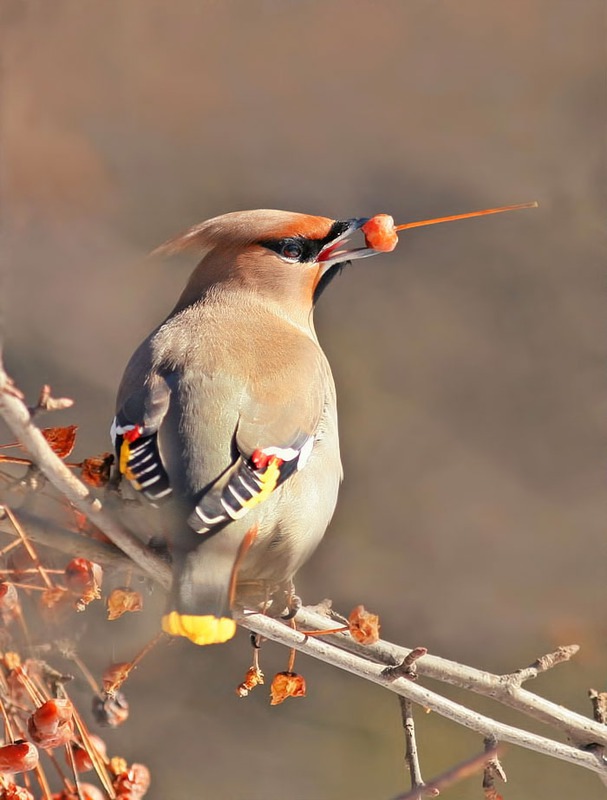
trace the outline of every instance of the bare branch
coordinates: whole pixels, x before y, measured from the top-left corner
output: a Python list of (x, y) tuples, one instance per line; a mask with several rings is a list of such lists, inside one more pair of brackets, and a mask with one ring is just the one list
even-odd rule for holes
[[(382, 686), (436, 712), (445, 717), (484, 736), (494, 736), (501, 741), (507, 742), (587, 768), (601, 775), (602, 779), (607, 783), (607, 766), (602, 758), (593, 753), (499, 722), (480, 714), (413, 682), (406, 678), (391, 679), (385, 676), (383, 666), (364, 657), (336, 647), (324, 638), (308, 637), (301, 631), (296, 631), (280, 622), (258, 614), (247, 613), (235, 615), (238, 622), (248, 629), (267, 638), (299, 651)], [(305, 610), (299, 610), (296, 620), (306, 617)], [(423, 661), (430, 656), (426, 656), (419, 660), (420, 675)], [(331, 639), (344, 634), (333, 634), (326, 639)], [(565, 716), (573, 713), (562, 709)], [(589, 720), (584, 720), (592, 725), (597, 725)], [(499, 680), (499, 676), (492, 676), (494, 680)], [(368, 648), (371, 652), (377, 645)]]
[[(90, 560), (101, 564), (118, 568), (133, 569), (146, 576), (146, 571), (130, 558), (120, 549), (112, 545), (69, 530), (54, 521), (41, 517), (26, 511), (11, 512), (26, 530), (29, 538), (33, 541), (69, 555), (76, 553)], [(0, 532), (17, 535), (12, 526), (8, 528), (8, 522), (0, 522)]]
[[(416, 667), (419, 675), (450, 684), (490, 698), (560, 730), (578, 746), (587, 746), (597, 743), (607, 746), (607, 729), (591, 719), (541, 697), (513, 683), (510, 675), (500, 676), (436, 656), (428, 654), (417, 660)], [(412, 650), (380, 640), (377, 644), (366, 646), (358, 645), (349, 635), (337, 633), (328, 635), (324, 639), (349, 652), (388, 666), (400, 664)], [(297, 617), (298, 624), (303, 628), (318, 629), (331, 627), (331, 620), (307, 608), (302, 608)]]
[[(607, 763), (602, 755), (602, 747), (607, 745), (607, 727), (548, 701), (522, 688), (521, 683), (570, 658), (578, 649), (574, 646), (560, 649), (539, 659), (527, 668), (508, 675), (499, 676), (427, 654), (424, 647), (412, 650), (381, 641), (374, 645), (364, 646), (355, 642), (349, 634), (335, 632), (321, 638), (313, 638), (278, 621), (259, 614), (242, 612), (234, 614), (240, 624), (253, 632), (378, 684), (404, 698), (407, 702), (422, 705), (484, 736), (510, 743), (590, 769), (607, 785)], [(29, 452), (35, 465), (61, 494), (111, 539), (124, 555), (100, 543), (89, 542), (56, 526), (19, 512), (20, 524), (28, 526), (28, 534), (61, 549), (73, 548), (75, 544), (81, 553), (86, 547), (96, 551), (94, 559), (122, 564), (127, 558), (166, 589), (170, 584), (170, 568), (129, 531), (125, 530), (55, 454), (40, 431), (32, 422), (30, 413), (0, 364), (0, 414), (16, 437)], [(415, 670), (422, 676), (429, 677), (487, 696), (549, 725), (568, 736), (578, 747), (505, 724), (480, 714), (415, 683), (412, 679)], [(329, 616), (304, 607), (297, 614), (298, 625), (311, 630), (323, 630), (334, 627)], [(51, 394), (45, 392), (39, 405), (49, 404)], [(415, 778), (418, 794), (421, 777), (416, 766)], [(410, 718), (410, 706), (404, 705), (406, 720)], [(437, 781), (425, 788), (439, 787)], [(460, 765), (458, 776), (466, 768)]]

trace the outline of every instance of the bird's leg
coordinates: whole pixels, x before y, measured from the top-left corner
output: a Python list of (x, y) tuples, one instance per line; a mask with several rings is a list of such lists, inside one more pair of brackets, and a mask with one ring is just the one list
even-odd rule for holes
[(288, 620), (292, 620), (296, 615), (302, 605), (302, 601), (300, 597), (295, 594), (294, 586), (292, 581), (290, 580), (286, 598), (286, 613), (281, 615), (281, 619)]

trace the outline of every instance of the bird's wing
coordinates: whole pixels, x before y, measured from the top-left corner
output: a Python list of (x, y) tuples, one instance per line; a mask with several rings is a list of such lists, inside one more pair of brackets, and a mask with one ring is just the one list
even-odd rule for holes
[(133, 487), (144, 494), (152, 504), (157, 505), (168, 499), (172, 492), (167, 474), (160, 455), (157, 438), (159, 429), (169, 407), (171, 391), (167, 378), (153, 373), (142, 386), (127, 394), (119, 407), (111, 429), (112, 436), (116, 450), (119, 470), (131, 483)]
[(200, 534), (215, 531), (231, 521), (242, 517), (265, 500), (293, 474), (304, 468), (311, 454), (326, 400), (326, 371), (322, 355), (311, 345), (303, 355), (299, 352), (297, 362), (286, 361), (281, 373), (271, 372), (256, 380), (247, 384), (235, 436), (236, 460), (226, 472), (206, 491), (188, 520), (191, 527)]

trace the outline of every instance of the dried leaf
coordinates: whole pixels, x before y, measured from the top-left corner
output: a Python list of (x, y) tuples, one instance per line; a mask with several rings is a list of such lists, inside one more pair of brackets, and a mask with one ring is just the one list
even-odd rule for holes
[(46, 428), (40, 431), (52, 449), (59, 458), (64, 459), (69, 456), (74, 448), (78, 426), (72, 425), (71, 426)]
[(350, 633), (353, 639), (359, 643), (365, 645), (375, 644), (379, 639), (379, 631), (380, 625), (378, 616), (367, 611), (362, 604), (353, 609), (348, 619)]
[(126, 588), (117, 588), (113, 590), (107, 598), (108, 620), (112, 621), (117, 619), (127, 612), (139, 612), (143, 607), (143, 601), (141, 593), (125, 587)]
[(106, 452), (101, 455), (83, 460), (80, 466), (82, 480), (89, 485), (98, 488), (106, 486), (109, 481), (114, 457), (112, 453)]
[(278, 673), (275, 675), (271, 685), (271, 705), (276, 705), (281, 703), (289, 697), (304, 697), (306, 694), (306, 685), (304, 677), (296, 673), (287, 671)]
[(248, 670), (242, 683), (236, 688), (236, 694), (240, 697), (246, 697), (256, 686), (264, 684), (264, 674), (258, 666), (252, 665)]

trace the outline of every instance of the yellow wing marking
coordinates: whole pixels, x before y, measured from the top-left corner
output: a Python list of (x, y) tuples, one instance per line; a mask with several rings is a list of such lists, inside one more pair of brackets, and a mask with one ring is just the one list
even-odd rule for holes
[(262, 486), (259, 492), (241, 505), (248, 509), (255, 507), (265, 500), (275, 489), (278, 483), (280, 476), (280, 470), (283, 460), (276, 456), (272, 456), (265, 471), (258, 476)]

